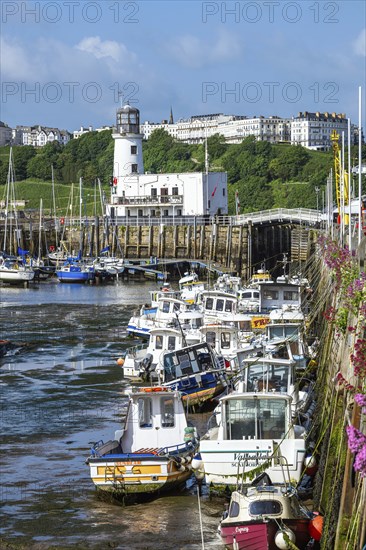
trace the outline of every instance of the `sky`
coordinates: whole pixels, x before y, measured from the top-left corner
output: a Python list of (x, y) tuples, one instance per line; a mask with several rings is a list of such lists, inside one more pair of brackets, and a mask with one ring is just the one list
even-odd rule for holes
[(158, 122), (168, 118), (172, 107), (175, 122), (193, 115), (219, 113), (249, 116), (274, 115), (285, 117), (297, 116), (300, 111), (313, 111), (345, 113), (354, 123), (358, 123), (358, 93), (361, 85), (365, 113), (366, 68), (366, 3), (360, 0), (322, 1), (310, 0), (285, 1), (277, 0), (238, 1), (160, 0), (52, 0), (2, 0), (0, 4), (1, 16), (0, 48), (1, 76), (1, 103), (0, 120), (12, 127), (19, 125), (44, 125), (74, 131), (81, 127), (114, 125), (116, 108), (126, 101), (140, 109), (142, 121)]

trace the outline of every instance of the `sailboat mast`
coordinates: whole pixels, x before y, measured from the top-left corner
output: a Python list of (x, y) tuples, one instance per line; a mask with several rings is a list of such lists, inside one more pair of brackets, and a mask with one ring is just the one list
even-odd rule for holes
[(58, 229), (57, 214), (56, 210), (55, 191), (54, 172), (53, 168), (53, 164), (51, 165), (52, 185), (52, 201), (54, 217), (55, 235), (56, 245), (56, 249), (59, 245), (58, 234)]
[(12, 148), (10, 148), (9, 163), (8, 169), (7, 186), (6, 200), (5, 221), (4, 242), (4, 252), (6, 251), (7, 241), (7, 226), (8, 224), (9, 206), (10, 182), (12, 178)]
[(39, 232), (38, 245), (39, 243), (38, 250), (38, 260), (40, 260), (41, 256), (41, 246), (42, 224), (42, 215), (43, 201), (41, 197), (40, 201), (40, 205), (39, 224)]

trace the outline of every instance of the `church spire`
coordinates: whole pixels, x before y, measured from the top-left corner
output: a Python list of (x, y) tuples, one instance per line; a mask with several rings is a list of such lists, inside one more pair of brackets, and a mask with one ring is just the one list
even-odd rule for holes
[(169, 124), (174, 124), (173, 114), (172, 107), (170, 109), (170, 113)]

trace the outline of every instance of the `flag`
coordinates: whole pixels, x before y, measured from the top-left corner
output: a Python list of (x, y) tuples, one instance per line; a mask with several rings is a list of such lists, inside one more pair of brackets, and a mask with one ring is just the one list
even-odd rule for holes
[(29, 254), (29, 251), (27, 250), (23, 250), (22, 248), (18, 247), (17, 252), (17, 254), (21, 256), (25, 256)]
[(108, 246), (104, 248), (100, 251), (100, 254), (103, 254), (109, 252), (110, 248), (110, 246)]
[(236, 215), (239, 215), (240, 213), (240, 203), (238, 191), (237, 189), (235, 192), (235, 201), (236, 211)]
[(211, 196), (214, 197), (215, 194), (217, 189), (217, 187), (216, 185), (213, 191)]
[(113, 185), (115, 185), (116, 186), (118, 181), (116, 177), (114, 177), (113, 180)]

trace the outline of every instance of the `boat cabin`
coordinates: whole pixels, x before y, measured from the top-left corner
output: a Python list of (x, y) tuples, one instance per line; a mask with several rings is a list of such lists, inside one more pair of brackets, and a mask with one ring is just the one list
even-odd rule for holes
[(238, 307), (239, 311), (246, 312), (255, 312), (259, 311), (259, 290), (256, 288), (245, 288), (247, 289), (240, 290), (237, 295), (238, 297)]
[(151, 448), (156, 449), (181, 444), (184, 440), (184, 431), (187, 425), (185, 412), (179, 392), (172, 391), (167, 388), (153, 387), (149, 388), (137, 388), (124, 395), (128, 400), (128, 409), (122, 429), (115, 431), (115, 440), (119, 441), (123, 453), (135, 452), (141, 449)]
[(163, 360), (164, 378), (164, 383), (173, 381), (173, 380), (187, 376), (200, 374), (208, 371), (224, 369), (224, 363), (219, 361), (208, 344), (204, 342), (186, 348), (180, 349), (170, 353), (166, 353)]
[(284, 306), (299, 310), (301, 307), (301, 299), (300, 286), (286, 282), (277, 282), (269, 284), (265, 283), (259, 283), (259, 311), (264, 312), (269, 312), (275, 309), (280, 309)]
[(202, 306), (204, 314), (204, 319), (205, 323), (214, 322), (223, 322), (226, 320), (231, 320), (237, 311), (237, 304), (238, 302), (237, 297), (232, 294), (216, 291), (203, 291), (200, 296), (200, 302)]
[(286, 393), (290, 395), (294, 392), (295, 370), (295, 361), (288, 359), (262, 357), (254, 360), (249, 358), (242, 361), (242, 366), (244, 387), (245, 391), (252, 392), (267, 392)]

